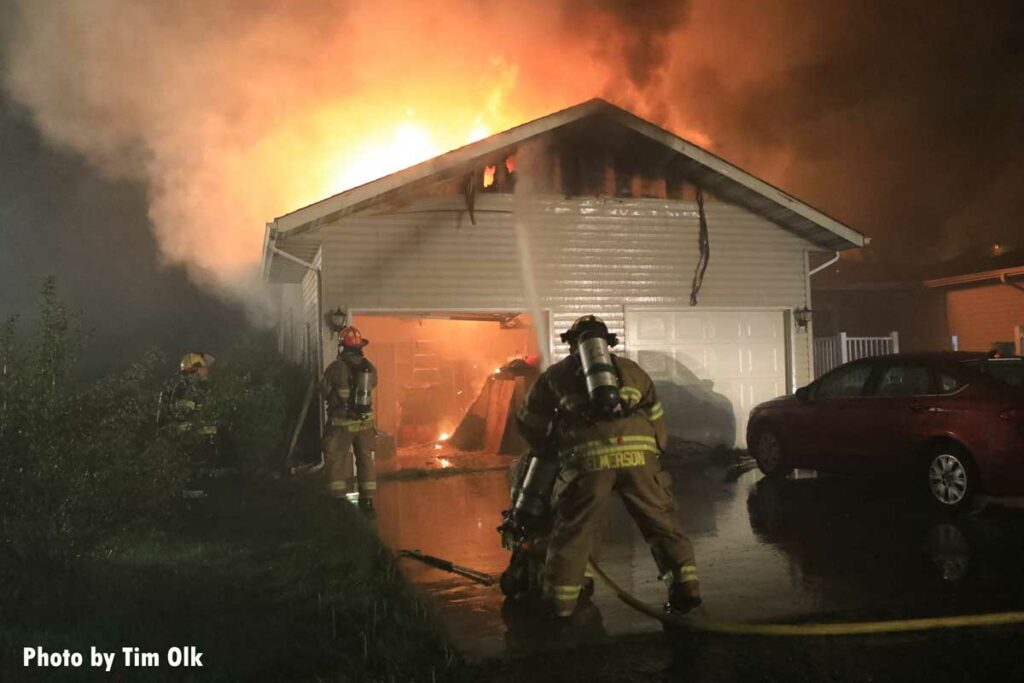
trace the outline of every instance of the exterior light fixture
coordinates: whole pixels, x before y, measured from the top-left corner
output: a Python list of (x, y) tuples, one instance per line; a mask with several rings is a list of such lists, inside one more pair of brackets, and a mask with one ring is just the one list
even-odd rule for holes
[(802, 329), (806, 329), (812, 317), (812, 310), (804, 306), (793, 311), (793, 316), (798, 328)]
[(344, 328), (347, 324), (348, 318), (347, 314), (340, 308), (330, 311), (326, 314), (327, 322), (333, 332), (337, 332)]

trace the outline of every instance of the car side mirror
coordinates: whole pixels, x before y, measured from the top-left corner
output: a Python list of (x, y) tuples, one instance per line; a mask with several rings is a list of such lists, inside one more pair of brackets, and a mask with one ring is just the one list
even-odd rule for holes
[(810, 392), (808, 387), (802, 387), (797, 389), (795, 395), (798, 400), (805, 403), (810, 401)]

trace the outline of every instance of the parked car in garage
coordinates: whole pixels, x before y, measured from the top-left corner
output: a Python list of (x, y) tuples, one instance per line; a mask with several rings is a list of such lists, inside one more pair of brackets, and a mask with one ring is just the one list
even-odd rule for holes
[(761, 470), (768, 476), (784, 476), (796, 467), (824, 471), (905, 476), (944, 509), (964, 508), (979, 493), (995, 496), (1024, 496), (1024, 357), (997, 358), (985, 353), (940, 352), (892, 355), (859, 360), (840, 366), (791, 396), (780, 397), (756, 406), (751, 413), (747, 433), (748, 445)]

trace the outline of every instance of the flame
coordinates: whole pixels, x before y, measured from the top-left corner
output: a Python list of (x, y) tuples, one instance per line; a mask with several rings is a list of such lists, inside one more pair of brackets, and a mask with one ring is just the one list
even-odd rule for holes
[(654, 84), (635, 80), (634, 60), (648, 73), (647, 58), (667, 68), (673, 30), (683, 30), (683, 10), (670, 12), (651, 37), (651, 27), (641, 22), (634, 31), (622, 20), (633, 16), (629, 3), (597, 3), (601, 8), (581, 13), (574, 3), (533, 3), (526, 12), (519, 3), (424, 3), (413, 0), (321, 0), (311, 3), (253, 3), (240, 0), (196, 4), (194, 11), (178, 12), (159, 3), (104, 0), (98, 9), (89, 4), (14, 1), (17, 35), (5, 57), (2, 75), (6, 92), (27, 110), (49, 141), (76, 151), (110, 176), (143, 181), (150, 199), (149, 216), (164, 262), (185, 264), (192, 279), (260, 307), (268, 303), (255, 283), (266, 221), (450, 150), (602, 94), (647, 117), (687, 134), (670, 109), (652, 116), (677, 94)]
[(438, 441), (442, 441), (440, 442), (446, 441), (449, 439), (451, 435), (447, 432), (443, 432), (438, 436)]
[(439, 465), (443, 468), (448, 468), (452, 467), (452, 462), (445, 458), (439, 458), (438, 461)]
[(478, 121), (472, 129), (466, 140), (467, 144), (481, 140), (491, 135), (491, 129), (486, 125)]
[(443, 151), (433, 142), (430, 132), (424, 127), (413, 122), (407, 122), (396, 125), (392, 140), (370, 142), (352, 156), (340, 156), (330, 163), (329, 177), (326, 193), (333, 194), (363, 184), (430, 159)]

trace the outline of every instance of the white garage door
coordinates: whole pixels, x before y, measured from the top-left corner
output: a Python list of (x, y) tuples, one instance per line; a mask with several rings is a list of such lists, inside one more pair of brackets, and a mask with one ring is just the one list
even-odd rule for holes
[(704, 444), (744, 447), (747, 421), (751, 408), (761, 402), (786, 393), (786, 339), (783, 313), (766, 311), (626, 311), (626, 346), (628, 352), (654, 379), (669, 422), (670, 435)]

